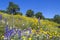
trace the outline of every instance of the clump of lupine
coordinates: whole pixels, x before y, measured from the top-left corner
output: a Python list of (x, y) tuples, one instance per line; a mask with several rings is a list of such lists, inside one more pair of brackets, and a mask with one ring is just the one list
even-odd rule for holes
[(0, 26), (2, 23), (2, 14), (0, 14)]
[(2, 20), (2, 14), (0, 14), (0, 20)]
[[(26, 31), (26, 29), (22, 31), (18, 29), (15, 27), (11, 29), (9, 27), (8, 22), (5, 23), (7, 23), (5, 28), (4, 39), (5, 40), (11, 40), (12, 37), (14, 39), (18, 38), (16, 39), (21, 39), (21, 36), (26, 35), (24, 36), (28, 35), (26, 36), (30, 35), (31, 31), (31, 29), (29, 27)], [(29, 32), (30, 33), (26, 34), (27, 30)], [(17, 37), (13, 37), (16, 35), (17, 35)], [(6, 21), (6, 20), (5, 19), (5, 21)]]
[[(22, 30), (12, 28), (12, 29), (9, 30), (8, 26), (6, 26), (6, 31), (4, 35), (4, 40), (11, 40), (12, 38), (15, 39), (23, 39), (20, 37), (25, 36), (26, 36), (26, 37), (30, 35), (31, 34), (31, 30), (29, 29), (21, 31)], [(16, 35), (18, 36), (15, 36)]]

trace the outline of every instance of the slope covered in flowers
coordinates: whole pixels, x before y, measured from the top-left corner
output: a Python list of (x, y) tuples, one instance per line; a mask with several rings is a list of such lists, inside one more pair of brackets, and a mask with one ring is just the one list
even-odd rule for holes
[[(60, 25), (54, 22), (51, 21), (45, 20), (42, 19), (42, 20), (40, 20), (40, 25), (38, 19), (36, 19), (34, 16), (33, 18), (27, 17), (26, 16), (21, 16), (21, 15), (14, 15), (13, 16), (5, 13), (2, 13), (0, 12), (1, 15), (2, 15), (2, 23), (0, 24), (1, 26), (0, 26), (0, 33), (1, 35), (0, 35), (0, 38), (3, 38), (3, 34), (4, 34), (4, 28), (6, 24), (5, 23), (4, 20), (6, 17), (9, 25), (9, 26), (11, 29), (12, 25), (14, 25), (16, 28), (18, 28), (22, 30), (29, 28), (30, 27), (32, 31), (32, 34), (30, 35), (30, 39), (33, 39), (34, 36), (33, 35), (36, 34), (36, 36), (39, 36), (42, 37), (44, 35), (44, 37), (43, 40), (45, 39), (46, 40), (47, 38), (46, 37), (47, 35), (49, 35), (49, 39), (52, 39), (53, 37), (60, 38), (60, 29), (57, 26), (60, 26)], [(12, 20), (14, 20), (14, 24), (12, 24), (13, 23)], [(14, 19), (11, 19), (14, 18)], [(39, 30), (38, 30), (39, 29)], [(38, 30), (38, 31), (37, 30)]]

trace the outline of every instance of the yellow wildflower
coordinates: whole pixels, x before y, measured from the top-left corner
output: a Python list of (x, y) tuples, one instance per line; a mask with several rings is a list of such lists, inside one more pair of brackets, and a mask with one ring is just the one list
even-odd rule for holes
[(31, 36), (29, 39), (30, 40), (32, 40)]
[(48, 36), (51, 38), (52, 38), (52, 36)]
[(4, 38), (4, 36), (1, 37)]
[(23, 40), (25, 40), (26, 37), (24, 36), (22, 36)]
[(32, 33), (35, 33), (37, 31), (34, 29), (33, 28)]
[(44, 34), (47, 34), (47, 32), (43, 31)]
[(60, 36), (58, 35), (57, 35), (58, 37)]
[(13, 40), (15, 39), (10, 39)]

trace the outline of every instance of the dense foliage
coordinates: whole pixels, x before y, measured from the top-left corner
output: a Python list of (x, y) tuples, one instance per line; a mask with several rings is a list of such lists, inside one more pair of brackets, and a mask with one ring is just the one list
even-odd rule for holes
[(26, 16), (31, 17), (35, 16), (34, 15), (34, 11), (30, 10), (27, 10), (26, 15)]
[(60, 15), (56, 15), (55, 14), (54, 19), (53, 21), (59, 23), (60, 23)]
[(34, 15), (38, 18), (40, 17), (40, 19), (44, 19), (44, 15), (43, 17), (42, 12), (38, 12)]
[(7, 9), (7, 12), (11, 14), (11, 13), (15, 13), (14, 14), (18, 11), (20, 11), (20, 9), (18, 5), (13, 3), (14, 2), (9, 2), (9, 5)]

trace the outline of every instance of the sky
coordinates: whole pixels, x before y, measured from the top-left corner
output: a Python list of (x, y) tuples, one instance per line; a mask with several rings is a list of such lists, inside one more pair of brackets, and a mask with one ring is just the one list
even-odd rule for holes
[(60, 15), (60, 0), (0, 0), (0, 10), (6, 10), (7, 6), (8, 8), (9, 2), (13, 2), (18, 5), (19, 5), (20, 9), (20, 13), (21, 12), (25, 15), (27, 10), (31, 9), (32, 10), (35, 12), (33, 13), (42, 12), (44, 17), (49, 18), (53, 18), (55, 14), (56, 16), (57, 14)]

